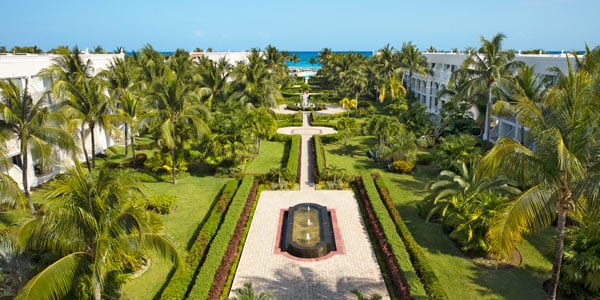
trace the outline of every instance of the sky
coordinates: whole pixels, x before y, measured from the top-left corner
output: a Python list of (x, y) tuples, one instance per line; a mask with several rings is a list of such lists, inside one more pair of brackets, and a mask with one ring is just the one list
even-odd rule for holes
[(148, 44), (160, 51), (172, 51), (180, 47), (190, 52), (196, 48), (218, 51), (240, 51), (272, 45), (280, 50), (297, 51), (318, 51), (326, 47), (336, 51), (374, 51), (388, 44), (399, 49), (403, 42), (413, 42), (420, 50), (433, 47), (439, 50), (462, 49), (479, 46), (481, 36), (489, 40), (497, 33), (506, 34), (502, 48), (516, 50), (539, 49), (561, 51), (582, 50), (586, 44), (592, 47), (600, 45), (600, 0), (430, 0), (426, 1), (406, 0), (297, 0), (256, 0), (252, 1), (234, 0), (162, 0), (106, 0), (102, 1), (76, 0), (1, 0), (0, 35), (0, 46), (37, 46), (47, 51), (61, 45), (92, 49), (98, 45), (111, 52), (121, 46), (128, 50), (137, 50)]

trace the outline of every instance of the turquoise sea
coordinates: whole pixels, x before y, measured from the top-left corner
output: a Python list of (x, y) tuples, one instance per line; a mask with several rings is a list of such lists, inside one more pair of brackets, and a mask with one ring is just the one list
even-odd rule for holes
[[(318, 63), (313, 65), (309, 63), (310, 59), (314, 57), (315, 62), (320, 51), (289, 51), (289, 55), (297, 55), (300, 60), (298, 63), (287, 62), (287, 67), (292, 67), (304, 69), (318, 69), (322, 66)], [(345, 54), (350, 52), (362, 54), (368, 58), (373, 55), (373, 51), (332, 51), (335, 53), (340, 53)]]

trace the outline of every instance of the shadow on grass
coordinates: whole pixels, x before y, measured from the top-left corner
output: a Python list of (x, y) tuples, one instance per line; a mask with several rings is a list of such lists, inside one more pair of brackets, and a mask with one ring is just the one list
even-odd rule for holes
[(500, 267), (496, 268), (492, 267), (474, 266), (474, 272), (470, 279), (475, 285), (479, 287), (476, 291), (483, 296), (492, 294), (500, 296), (506, 299), (521, 299), (525, 300), (538, 299), (546, 299), (543, 287), (543, 283), (546, 279), (547, 273), (544, 269), (534, 267), (527, 265), (522, 265), (518, 267)]
[(199, 177), (203, 177), (210, 176), (214, 175), (214, 170), (213, 166), (207, 163), (203, 162), (198, 162), (190, 164), (188, 170), (191, 176)]

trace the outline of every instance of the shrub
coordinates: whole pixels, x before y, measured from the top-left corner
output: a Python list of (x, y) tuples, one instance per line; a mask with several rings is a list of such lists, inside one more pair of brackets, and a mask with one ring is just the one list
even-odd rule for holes
[(221, 223), (223, 216), (225, 210), (223, 206), (230, 204), (238, 185), (239, 181), (235, 180), (231, 180), (226, 183), (219, 196), (215, 199), (209, 212), (201, 224), (201, 228), (196, 239), (189, 250), (186, 260), (188, 267), (178, 270), (171, 278), (161, 295), (160, 299), (184, 299), (191, 286), (190, 286), (195, 279), (194, 276), (196, 270), (200, 268), (201, 262)]
[(314, 174), (315, 181), (320, 181), (321, 176), (325, 173), (325, 169), (326, 165), (324, 149), (323, 145), (321, 141), (321, 136), (315, 135), (312, 140), (314, 142), (312, 143), (313, 159), (315, 160), (313, 166), (316, 167), (313, 172)]
[(290, 181), (294, 181), (298, 183), (300, 182), (300, 169), (301, 141), (301, 135), (293, 135), (291, 139), (286, 165), (285, 167), (288, 171), (287, 175), (286, 180)]
[(273, 141), (280, 142), (286, 142), (291, 141), (292, 137), (293, 137), (292, 135), (276, 133), (276, 134), (272, 136), (271, 140)]
[(422, 252), (419, 246), (414, 239), (408, 228), (403, 221), (382, 179), (378, 173), (374, 173), (372, 176), (381, 198), (396, 226), (396, 229), (403, 241), (405, 245), (413, 266), (419, 276), (430, 299), (447, 299), (448, 297), (428, 261)]
[[(401, 240), (397, 233), (393, 229), (393, 223), (390, 218), (383, 213), (384, 208), (374, 187), (372, 179), (368, 178), (357, 178), (355, 182), (358, 189), (360, 202), (366, 220), (373, 237), (375, 239), (374, 244), (380, 253), (378, 256), (379, 261), (383, 268), (387, 270), (387, 275), (394, 293), (402, 299), (409, 299), (420, 294), (425, 294), (421, 285), (419, 293), (419, 285), (420, 283), (413, 270), (411, 276), (411, 271), (412, 267)], [(406, 275), (412, 278), (407, 281)], [(409, 284), (416, 286), (409, 288)]]
[(228, 246), (227, 251), (219, 268), (217, 271), (213, 284), (209, 292), (209, 299), (216, 299), (226, 291), (230, 289), (246, 238), (259, 195), (259, 190), (258, 180), (254, 180), (250, 191), (248, 195), (244, 209), (237, 223), (234, 234)]
[(320, 136), (322, 143), (327, 144), (336, 142), (341, 141), (344, 137), (344, 133), (341, 131), (340, 131), (336, 133), (322, 135)]
[(208, 295), (214, 281), (217, 271), (220, 266), (241, 216), (246, 206), (247, 200), (253, 185), (254, 177), (244, 177), (234, 197), (221, 225), (218, 230), (211, 244), (205, 259), (196, 277), (203, 280), (196, 280), (188, 298), (193, 299), (208, 299)]
[(420, 165), (429, 165), (433, 162), (434, 158), (432, 154), (430, 152), (424, 151), (422, 151), (417, 153), (417, 159), (416, 163)]
[(410, 174), (414, 170), (415, 164), (412, 162), (407, 161), (403, 160), (397, 160), (393, 162), (392, 162), (390, 166), (390, 169), (395, 172), (403, 174)]
[(139, 181), (146, 183), (154, 183), (158, 182), (157, 178), (152, 174), (151, 174), (144, 172), (134, 172), (133, 171), (132, 176), (136, 177)]
[(173, 210), (175, 206), (176, 196), (174, 195), (167, 195), (161, 194), (163, 195), (158, 195), (150, 197), (146, 206), (146, 210), (151, 210), (162, 215), (169, 214)]

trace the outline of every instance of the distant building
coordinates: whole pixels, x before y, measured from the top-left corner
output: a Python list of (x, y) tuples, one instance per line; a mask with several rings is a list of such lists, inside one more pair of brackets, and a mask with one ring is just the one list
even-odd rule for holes
[[(425, 53), (423, 54), (427, 57), (427, 61), (433, 71), (433, 75), (429, 75), (413, 74), (412, 80), (410, 86), (417, 99), (426, 106), (428, 112), (439, 114), (444, 102), (450, 100), (446, 97), (438, 98), (438, 92), (447, 87), (448, 83), (453, 72), (459, 69), (468, 55), (465, 53)], [(548, 79), (552, 82), (556, 82), (556, 74), (550, 71), (549, 68), (556, 67), (566, 73), (568, 69), (567, 58), (567, 54), (515, 54), (515, 61), (521, 61), (528, 65), (533, 66), (536, 72), (540, 74), (541, 78)], [(499, 137), (511, 137), (518, 141), (522, 141), (521, 135), (529, 130), (521, 126), (515, 118), (493, 116), (494, 121), (494, 125), (490, 132), (490, 140), (494, 141)], [(573, 56), (569, 54), (569, 58), (573, 66), (575, 65), (575, 60)]]
[[(23, 90), (27, 81), (28, 91), (34, 101), (45, 98), (50, 108), (58, 104), (59, 99), (53, 99), (49, 93), (53, 79), (37, 75), (41, 70), (50, 66), (54, 63), (53, 59), (59, 56), (52, 54), (0, 54), (0, 80), (10, 80), (14, 82)], [(38, 162), (40, 158), (31, 156), (31, 150), (29, 154), (29, 162), (28, 178), (31, 188), (45, 182), (64, 170), (66, 166), (72, 164), (71, 157), (57, 150), (55, 153), (57, 164), (46, 169), (42, 169)], [(14, 137), (6, 142), (8, 162), (8, 166), (1, 166), (0, 171), (9, 174), (22, 188), (22, 172), (21, 155), (18, 139)], [(113, 59), (118, 57), (123, 58), (124, 54), (90, 54), (82, 51), (81, 58), (85, 61), (91, 61), (95, 74), (108, 68)], [(99, 125), (96, 129), (96, 148), (92, 150), (89, 135), (86, 141), (89, 151), (101, 152), (108, 147), (114, 144), (113, 140)]]

